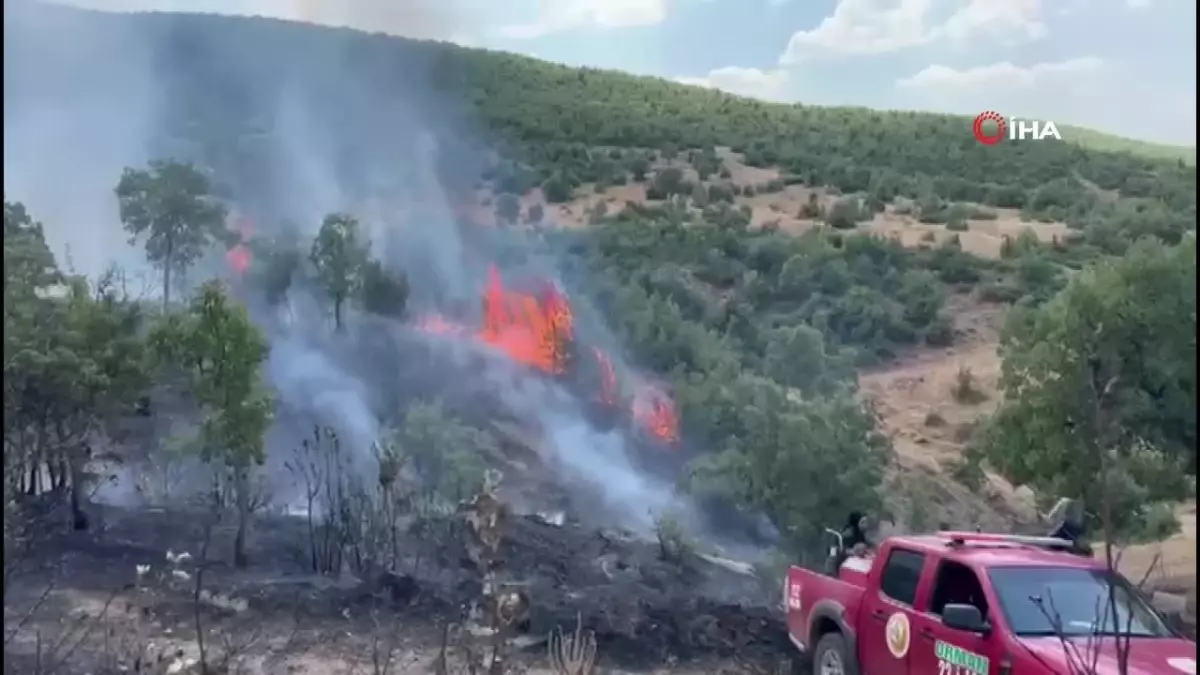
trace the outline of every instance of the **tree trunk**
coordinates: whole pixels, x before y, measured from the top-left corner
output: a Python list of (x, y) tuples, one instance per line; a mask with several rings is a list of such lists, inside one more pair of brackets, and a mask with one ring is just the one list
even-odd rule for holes
[(69, 496), (73, 531), (85, 531), (89, 529), (90, 523), (87, 515), (82, 508), (84, 500), (82, 492), (85, 488), (84, 481), (84, 472), (80, 460), (73, 459), (69, 461), (70, 477), (70, 488)]
[(163, 261), (163, 309), (164, 313), (168, 312), (170, 300), (170, 291), (171, 273), (173, 261), (173, 243), (168, 238), (166, 254)]
[(168, 311), (170, 296), (170, 272), (169, 268), (164, 268), (163, 275), (163, 309), (164, 313)]
[(238, 517), (238, 521), (234, 545), (234, 563), (236, 568), (245, 568), (248, 563), (245, 548), (249, 514), (249, 490), (248, 469), (241, 467), (235, 470), (235, 486)]
[(343, 302), (340, 298), (334, 299), (334, 307), (335, 329), (337, 331), (342, 331), (342, 306)]

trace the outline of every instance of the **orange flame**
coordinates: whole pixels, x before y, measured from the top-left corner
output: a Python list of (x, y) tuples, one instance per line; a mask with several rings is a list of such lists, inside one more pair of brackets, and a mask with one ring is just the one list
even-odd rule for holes
[(496, 267), (492, 266), (489, 271), (489, 281), (483, 301), (484, 325), (479, 335), (481, 340), (505, 353), (515, 361), (537, 368), (547, 373), (557, 375), (566, 372), (566, 347), (573, 338), (573, 318), (567, 301), (552, 287), (541, 298), (528, 294), (516, 293), (506, 290)]
[[(483, 326), (474, 332), (439, 315), (433, 314), (418, 318), (416, 328), (429, 334), (471, 337), (504, 354), (513, 361), (556, 376), (567, 373), (569, 348), (574, 338), (572, 312), (566, 297), (551, 285), (540, 294), (514, 292), (506, 288), (496, 267), (492, 265), (483, 297)], [(665, 444), (678, 441), (678, 420), (674, 405), (665, 392), (653, 386), (643, 386), (635, 393), (632, 412), (634, 419)], [(611, 358), (601, 349), (592, 347), (600, 372), (599, 400), (606, 405), (617, 404), (618, 385)]]
[(227, 264), (239, 277), (244, 275), (252, 261), (252, 255), (248, 245), (253, 233), (253, 223), (248, 217), (239, 217), (235, 222), (235, 227), (239, 234), (240, 241), (228, 250), (226, 254)]
[(678, 418), (674, 403), (663, 391), (650, 385), (640, 388), (634, 398), (633, 407), (633, 418), (642, 425), (645, 429), (664, 442), (673, 443), (678, 440)]

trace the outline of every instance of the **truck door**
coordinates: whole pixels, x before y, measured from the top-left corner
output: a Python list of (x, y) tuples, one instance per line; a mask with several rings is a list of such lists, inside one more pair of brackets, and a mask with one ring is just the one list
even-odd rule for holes
[(967, 565), (944, 559), (939, 562), (933, 582), (924, 593), (929, 598), (920, 598), (917, 606), (921, 611), (914, 618), (913, 626), (914, 636), (909, 658), (909, 667), (913, 673), (927, 673), (941, 675), (997, 675), (1003, 650), (1001, 636), (995, 631), (985, 635), (956, 630), (944, 626), (941, 619), (942, 609), (949, 603), (972, 605), (979, 609), (982, 616), (990, 621), (989, 614), (991, 609), (982, 584), (976, 572)]
[(891, 548), (880, 572), (880, 579), (877, 592), (867, 592), (860, 615), (858, 652), (864, 675), (907, 675), (911, 672), (920, 675), (931, 675), (931, 671), (917, 669), (909, 670), (909, 655), (912, 644), (912, 626), (918, 589), (926, 559), (922, 553), (896, 546)]

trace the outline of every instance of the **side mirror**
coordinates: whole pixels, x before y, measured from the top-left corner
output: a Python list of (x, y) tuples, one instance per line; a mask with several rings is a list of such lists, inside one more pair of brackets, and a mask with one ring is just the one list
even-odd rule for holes
[(942, 617), (942, 623), (948, 628), (959, 631), (984, 634), (988, 632), (990, 628), (982, 616), (978, 608), (972, 605), (949, 603), (943, 608)]

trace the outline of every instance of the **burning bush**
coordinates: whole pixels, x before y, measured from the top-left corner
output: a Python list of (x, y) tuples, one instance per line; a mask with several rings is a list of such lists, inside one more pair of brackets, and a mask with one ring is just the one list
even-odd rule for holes
[[(576, 341), (573, 312), (566, 295), (553, 284), (546, 281), (538, 292), (517, 292), (506, 287), (497, 267), (489, 269), (489, 280), (482, 297), (482, 325), (474, 330), (441, 314), (428, 314), (418, 318), (415, 324), (423, 332), (471, 339), (518, 364), (556, 378), (573, 378), (578, 370), (571, 357)], [(674, 402), (662, 388), (645, 382), (635, 384), (628, 404), (630, 416), (654, 438), (668, 446), (679, 441), (678, 418)], [(596, 401), (607, 406), (621, 405), (620, 387), (611, 357), (600, 348), (593, 346), (581, 351), (591, 356), (598, 374)]]

